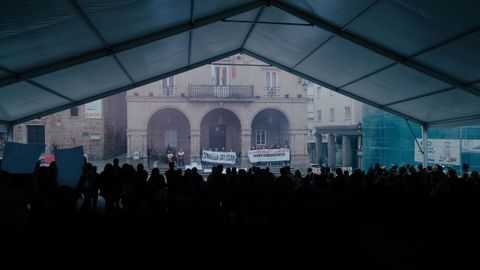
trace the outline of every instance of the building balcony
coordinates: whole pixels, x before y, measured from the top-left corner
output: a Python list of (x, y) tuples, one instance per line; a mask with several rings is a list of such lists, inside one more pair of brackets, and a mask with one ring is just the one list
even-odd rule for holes
[(249, 85), (244, 86), (242, 85), (230, 85), (226, 86), (210, 85), (194, 85), (190, 84), (188, 87), (188, 98), (201, 99), (250, 99), (254, 97), (254, 85)]
[(274, 87), (268, 86), (266, 87), (265, 88), (265, 97), (270, 98), (276, 98), (280, 97), (280, 88), (278, 87)]
[(176, 86), (168, 86), (164, 87), (162, 85), (160, 88), (160, 96), (165, 96), (163, 97), (171, 96), (175, 96), (176, 94)]

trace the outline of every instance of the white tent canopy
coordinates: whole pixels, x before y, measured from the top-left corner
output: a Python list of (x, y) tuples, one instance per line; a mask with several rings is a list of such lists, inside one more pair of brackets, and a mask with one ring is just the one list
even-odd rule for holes
[(13, 124), (22, 122), (136, 87), (239, 53), (244, 53), (350, 97), (429, 127), (450, 126), (480, 123), (480, 0), (387, 0), (383, 1), (363, 0), (282, 0), (272, 1), (232, 0), (44, 0), (17, 0), (3, 2), (0, 11), (0, 122)]

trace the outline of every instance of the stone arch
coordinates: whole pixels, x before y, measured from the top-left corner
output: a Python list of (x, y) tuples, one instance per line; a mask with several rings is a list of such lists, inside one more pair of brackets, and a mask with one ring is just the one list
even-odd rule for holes
[(147, 145), (148, 149), (147, 151), (150, 157), (150, 162), (157, 160), (159, 160), (160, 164), (167, 163), (165, 157), (168, 145), (169, 145), (177, 151), (181, 148), (183, 148), (185, 155), (185, 163), (189, 162), (191, 154), (190, 131), (190, 122), (186, 114), (177, 108), (167, 107), (163, 107), (152, 113), (148, 121), (147, 128)]
[(284, 112), (276, 108), (263, 108), (256, 113), (252, 120), (251, 125), (251, 145), (255, 147), (273, 147), (277, 145), (282, 146), (289, 143), (289, 131), (290, 127), (288, 118)]
[(289, 114), (284, 108), (273, 106), (264, 106), (266, 107), (262, 107), (256, 110), (252, 115), (253, 116), (250, 121), (250, 125), (249, 126), (251, 127), (256, 116), (263, 111), (268, 110), (275, 110), (281, 112), (285, 117), (287, 121), (289, 128), (291, 127), (289, 118), (290, 120)]
[(240, 118), (233, 111), (223, 108), (217, 108), (207, 112), (202, 118), (200, 126), (200, 145), (201, 149), (209, 149), (222, 151), (222, 147), (226, 151), (231, 151), (237, 152), (241, 151), (241, 136), (240, 138), (241, 123)]

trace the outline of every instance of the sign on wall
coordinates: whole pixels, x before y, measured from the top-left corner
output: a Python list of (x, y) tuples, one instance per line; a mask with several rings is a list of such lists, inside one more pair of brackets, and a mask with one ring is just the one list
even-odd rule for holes
[(465, 153), (480, 153), (480, 140), (462, 140), (462, 152)]
[[(433, 139), (428, 139), (428, 162), (431, 163), (449, 165), (460, 165), (461, 162), (460, 157), (460, 140)], [(414, 141), (415, 153), (415, 162), (423, 162), (423, 155), (418, 147)], [(423, 141), (419, 138), (417, 138), (421, 146)]]
[(85, 104), (85, 118), (98, 119), (100, 119), (102, 116), (102, 100), (98, 100)]
[(202, 153), (202, 161), (220, 164), (235, 164), (236, 160), (236, 153), (234, 152), (220, 152), (203, 150)]
[(248, 156), (251, 163), (260, 162), (264, 162), (285, 161), (289, 161), (290, 159), (290, 149), (286, 148), (281, 148), (279, 149), (269, 149), (249, 150), (248, 152)]

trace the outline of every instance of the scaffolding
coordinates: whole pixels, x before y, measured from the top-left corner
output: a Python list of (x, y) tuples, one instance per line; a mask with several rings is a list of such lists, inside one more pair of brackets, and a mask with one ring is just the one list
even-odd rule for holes
[[(414, 155), (416, 144), (415, 139), (422, 138), (422, 126), (415, 123), (405, 121), (404, 119), (368, 105), (364, 105), (363, 110), (363, 122), (362, 126), (364, 154), (364, 168), (365, 170), (377, 163), (388, 166), (395, 164), (400, 165), (411, 164), (416, 166), (422, 162), (415, 162)], [(480, 140), (480, 126), (465, 127), (442, 129), (428, 129), (428, 139), (448, 139), (464, 141), (465, 140)], [(448, 165), (461, 174), (461, 164), (466, 163), (470, 165), (470, 171), (480, 171), (480, 153), (466, 152), (462, 147), (462, 143), (460, 143), (460, 165)]]

